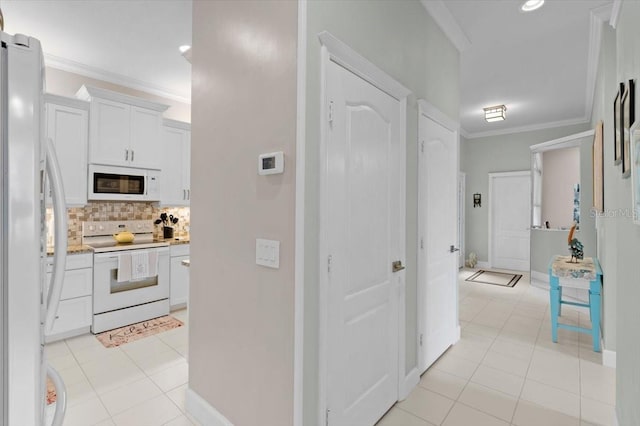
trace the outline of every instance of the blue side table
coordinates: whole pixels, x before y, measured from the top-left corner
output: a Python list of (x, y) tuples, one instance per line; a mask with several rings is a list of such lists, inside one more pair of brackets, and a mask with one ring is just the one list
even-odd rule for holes
[[(561, 328), (593, 335), (593, 349), (596, 353), (601, 351), (600, 342), (602, 269), (597, 258), (585, 258), (576, 263), (569, 263), (570, 256), (561, 256), (557, 255), (552, 258), (549, 264), (552, 341), (557, 344), (557, 329)], [(558, 319), (561, 314), (561, 309), (563, 304), (586, 307), (590, 310), (591, 329), (559, 323)], [(589, 289), (589, 304), (572, 302), (562, 300), (562, 287)]]

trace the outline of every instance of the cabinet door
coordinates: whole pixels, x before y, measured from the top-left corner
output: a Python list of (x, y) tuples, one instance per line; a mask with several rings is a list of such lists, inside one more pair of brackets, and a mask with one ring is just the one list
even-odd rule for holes
[(172, 308), (177, 307), (186, 306), (188, 301), (189, 273), (189, 268), (181, 264), (182, 260), (189, 259), (189, 256), (177, 256), (175, 257), (171, 257), (171, 274), (170, 297), (170, 304)]
[(162, 186), (161, 203), (165, 205), (180, 206), (189, 206), (187, 188), (184, 179), (184, 171), (185, 163), (188, 162), (189, 150), (188, 144), (189, 140), (186, 130), (165, 126), (162, 128), (162, 145), (161, 150), (163, 155), (162, 174)]
[(161, 138), (162, 116), (160, 112), (134, 106), (131, 106), (131, 166), (144, 168), (157, 169), (161, 169), (162, 158), (160, 138)]
[(131, 106), (117, 102), (96, 98), (91, 102), (90, 119), (89, 157), (91, 163), (99, 164), (123, 166), (129, 165), (130, 155), (130, 114)]
[[(92, 300), (91, 296), (86, 296), (77, 298), (60, 301), (57, 313), (53, 325), (51, 333), (47, 336), (47, 341), (51, 341), (84, 333), (92, 322)], [(56, 335), (61, 335), (57, 338)]]
[(186, 190), (187, 201), (186, 205), (190, 204), (191, 197), (190, 178), (191, 152), (190, 154), (191, 142), (191, 138), (190, 140), (191, 132), (189, 131), (185, 131), (184, 147), (182, 150), (182, 178), (183, 184)]
[(87, 170), (88, 130), (88, 111), (49, 103), (46, 105), (47, 111), (47, 137), (52, 139), (56, 149), (57, 158), (60, 165), (64, 187), (67, 205), (87, 205)]

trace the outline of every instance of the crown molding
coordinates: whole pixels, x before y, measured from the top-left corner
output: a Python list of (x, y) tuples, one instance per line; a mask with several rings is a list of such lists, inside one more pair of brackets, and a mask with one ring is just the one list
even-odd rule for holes
[(604, 22), (611, 16), (611, 5), (605, 5), (605, 6), (593, 9), (590, 13), (590, 20), (589, 39), (587, 65), (586, 87), (585, 98), (585, 117), (592, 117), (592, 112), (596, 86), (599, 60), (602, 38), (602, 30), (604, 26)]
[(620, 15), (621, 8), (622, 4), (622, 0), (614, 0), (613, 3), (611, 10), (611, 14), (610, 18), (609, 23), (614, 29), (616, 29)]
[(88, 85), (83, 85), (76, 94), (76, 97), (82, 100), (91, 102), (93, 97), (104, 99), (136, 106), (142, 108), (148, 109), (162, 113), (168, 109), (169, 105), (164, 104), (133, 96), (110, 90)]
[(50, 103), (64, 106), (72, 108), (81, 109), (89, 111), (90, 107), (89, 102), (75, 98), (71, 98), (54, 94), (48, 93), (44, 93), (44, 100), (46, 103)]
[(190, 131), (191, 129), (191, 124), (186, 122), (170, 119), (164, 118), (163, 120), (163, 124), (165, 127), (169, 127), (177, 129), (185, 130)]
[(81, 75), (91, 78), (108, 82), (162, 97), (187, 104), (191, 103), (190, 97), (181, 96), (159, 86), (147, 82), (104, 70), (64, 58), (48, 54), (44, 54), (45, 63), (48, 67)]
[(471, 42), (442, 0), (421, 0), (422, 5), (435, 21), (460, 53), (471, 46)]
[(470, 133), (464, 132), (468, 135), (464, 138), (470, 139), (474, 139), (486, 137), (496, 136), (519, 133), (541, 130), (560, 127), (590, 123), (590, 118), (584, 117), (571, 119), (523, 126), (483, 132)]

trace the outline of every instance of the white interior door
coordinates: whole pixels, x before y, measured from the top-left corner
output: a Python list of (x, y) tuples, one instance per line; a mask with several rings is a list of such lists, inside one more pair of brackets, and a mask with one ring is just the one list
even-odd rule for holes
[(516, 172), (489, 173), (489, 199), (490, 204), (489, 219), (490, 223), (489, 264), (494, 268), (522, 271), (528, 271), (530, 263), (530, 231), (531, 209), (531, 177), (529, 171)]
[(458, 254), (455, 247), (458, 243), (457, 229), (459, 225), (458, 218), (458, 138), (455, 130), (448, 128), (421, 113), (419, 120), (420, 157), (419, 162), (419, 210), (420, 244), (418, 264), (421, 333), (420, 340), (420, 371), (425, 371), (457, 338), (457, 288)]
[(401, 102), (334, 62), (330, 62), (327, 68), (326, 93), (330, 111), (326, 139), (326, 201), (322, 208), (327, 219), (324, 234), (327, 244), (328, 286), (327, 351), (327, 425), (372, 426), (398, 399), (399, 325), (399, 289), (404, 280), (404, 271), (392, 272), (392, 261), (404, 261), (405, 207), (404, 106)]

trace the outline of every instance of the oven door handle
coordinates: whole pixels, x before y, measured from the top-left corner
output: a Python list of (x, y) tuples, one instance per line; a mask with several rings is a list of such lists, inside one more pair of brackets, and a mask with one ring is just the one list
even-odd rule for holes
[(55, 152), (55, 148), (51, 139), (47, 139), (46, 146), (46, 169), (51, 185), (54, 215), (54, 223), (55, 235), (53, 269), (52, 276), (46, 303), (45, 330), (45, 334), (49, 334), (52, 330), (59, 304), (65, 271), (67, 251), (67, 215), (62, 176)]

